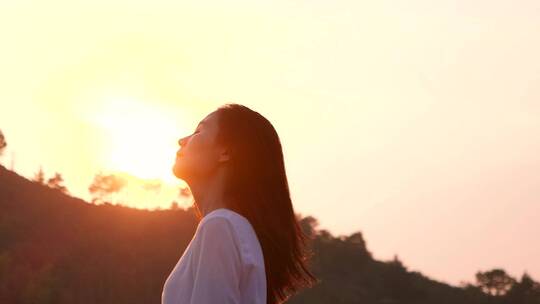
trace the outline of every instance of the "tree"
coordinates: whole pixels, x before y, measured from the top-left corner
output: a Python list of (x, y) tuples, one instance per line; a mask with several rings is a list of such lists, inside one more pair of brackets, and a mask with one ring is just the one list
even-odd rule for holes
[(476, 274), (477, 285), (485, 292), (492, 295), (499, 296), (504, 294), (510, 290), (516, 282), (514, 278), (510, 277), (503, 269), (492, 269), (494, 270), (483, 272), (479, 271)]
[(301, 218), (301, 215), (297, 215), (297, 219), (302, 230), (305, 235), (311, 238), (312, 238), (316, 235), (319, 224), (318, 220), (312, 216), (308, 216)]
[(187, 187), (180, 187), (178, 196), (181, 198), (188, 198), (192, 196), (189, 188)]
[(47, 180), (46, 185), (51, 188), (60, 190), (61, 191), (64, 193), (66, 193), (68, 192), (66, 187), (63, 184), (64, 181), (60, 173), (56, 172), (55, 175)]
[(0, 156), (2, 156), (4, 150), (7, 146), (7, 142), (4, 135), (2, 131), (0, 129)]
[(520, 281), (513, 285), (506, 295), (506, 297), (510, 303), (521, 303), (526, 304), (531, 303), (540, 303), (540, 283), (536, 282), (525, 272), (522, 276)]
[(104, 202), (105, 198), (110, 196), (115, 193), (119, 192), (127, 184), (126, 180), (112, 174), (108, 175), (102, 174), (101, 172), (94, 176), (94, 180), (87, 190), (94, 196), (91, 203), (95, 203), (97, 200)]
[(41, 184), (45, 184), (45, 181), (44, 172), (41, 166), (40, 167), (39, 171), (35, 173), (33, 180)]
[(397, 254), (394, 254), (394, 256), (392, 260), (387, 262), (388, 264), (389, 265), (398, 269), (401, 271), (406, 272), (407, 270), (406, 266), (403, 263), (399, 258)]
[(169, 209), (172, 210), (179, 210), (180, 208), (179, 209), (179, 205), (176, 201), (172, 201)]
[[(350, 235), (345, 237), (344, 240), (346, 243), (352, 246), (357, 250), (357, 254), (362, 257), (366, 259), (371, 259), (372, 257), (372, 253), (367, 250), (367, 246), (362, 233), (360, 232), (355, 232)], [(394, 260), (398, 260), (397, 255), (395, 255)]]
[(34, 181), (47, 186), (51, 188), (60, 190), (62, 192), (67, 194), (68, 192), (67, 188), (63, 185), (64, 181), (64, 180), (60, 173), (56, 172), (54, 176), (50, 178), (45, 181), (45, 175), (43, 170), (41, 166), (40, 165), (39, 171), (36, 172), (33, 178), (33, 182)]

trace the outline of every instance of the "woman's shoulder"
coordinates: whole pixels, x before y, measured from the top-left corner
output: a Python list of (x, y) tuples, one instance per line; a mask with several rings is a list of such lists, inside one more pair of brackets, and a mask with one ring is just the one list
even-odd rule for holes
[(262, 250), (255, 232), (248, 219), (233, 210), (226, 208), (220, 208), (212, 211), (203, 217), (199, 225), (200, 229), (202, 229), (209, 224), (212, 226), (219, 226), (225, 229), (231, 229), (238, 246), (245, 261), (250, 264), (253, 263), (260, 263), (260, 256), (262, 256)]
[(213, 210), (204, 216), (201, 220), (198, 226), (197, 230), (204, 229), (208, 226), (220, 226), (226, 229), (230, 229), (234, 231), (234, 236), (245, 242), (245, 238), (250, 235), (255, 233), (253, 228), (250, 223), (249, 220), (240, 214), (230, 209), (226, 208), (219, 208), (214, 210)]

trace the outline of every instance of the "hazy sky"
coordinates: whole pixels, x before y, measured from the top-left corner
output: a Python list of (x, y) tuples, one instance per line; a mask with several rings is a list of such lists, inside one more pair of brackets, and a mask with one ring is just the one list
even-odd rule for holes
[(183, 185), (170, 174), (178, 139), (192, 132), (197, 122), (220, 105), (229, 102), (243, 103), (267, 117), (275, 126), (282, 141), (295, 211), (318, 218), (321, 227), (337, 235), (361, 231), (375, 259), (390, 260), (396, 253), (408, 268), (449, 283), (473, 282), (475, 271), (502, 267), (518, 279), (526, 269), (536, 280), (540, 280), (540, 49), (540, 2), (536, 1), (229, 1), (153, 1), (39, 1), (3, 1), (0, 6), (0, 125), (9, 143), (1, 162), (9, 168), (14, 154), (15, 172), (30, 178), (42, 166), (47, 176), (61, 172), (72, 195), (89, 199), (88, 187), (97, 171), (123, 171), (137, 178), (152, 178), (166, 182), (163, 191), (135, 195), (134, 207), (169, 207), (172, 186)]

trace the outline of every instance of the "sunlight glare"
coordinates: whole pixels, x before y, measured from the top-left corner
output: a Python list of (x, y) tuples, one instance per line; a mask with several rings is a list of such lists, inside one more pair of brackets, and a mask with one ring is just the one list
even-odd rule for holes
[(153, 179), (157, 178), (170, 183), (178, 181), (170, 172), (175, 159), (175, 154), (178, 148), (177, 141), (181, 134), (185, 134), (180, 126), (179, 118), (174, 118), (164, 110), (158, 107), (132, 99), (124, 98), (114, 98), (104, 103), (104, 108), (96, 115), (95, 120), (98, 125), (106, 131), (109, 150), (106, 165), (111, 170), (128, 172), (135, 176), (146, 179)]

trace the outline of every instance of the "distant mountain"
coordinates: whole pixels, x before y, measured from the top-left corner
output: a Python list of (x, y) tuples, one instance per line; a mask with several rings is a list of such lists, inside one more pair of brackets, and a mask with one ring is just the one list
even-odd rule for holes
[[(0, 165), (0, 303), (20, 304), (33, 303), (102, 303), (160, 303), (161, 293), (164, 281), (182, 254), (195, 232), (197, 221), (192, 209), (163, 210), (151, 211), (108, 204), (94, 205), (36, 182), (31, 181)], [(311, 247), (313, 251), (312, 270), (321, 281), (318, 285), (291, 298), (287, 303), (419, 303), (540, 303), (540, 289), (537, 282), (531, 281), (515, 284), (507, 296), (491, 296), (472, 284), (462, 288), (454, 287), (430, 279), (417, 272), (409, 272), (397, 257), (393, 261), (381, 262), (373, 259), (360, 232), (334, 238), (327, 230), (317, 230), (317, 219), (308, 216), (301, 219), (303, 230), (312, 237)]]

